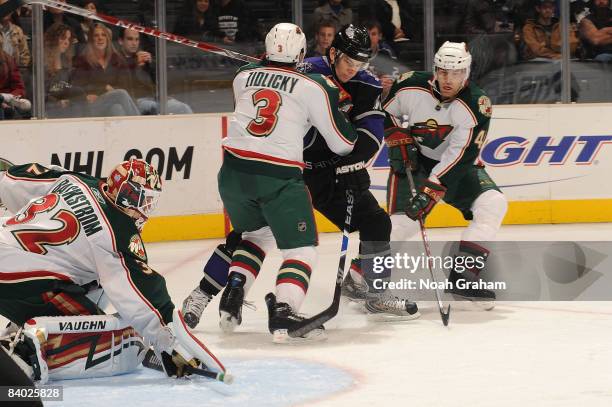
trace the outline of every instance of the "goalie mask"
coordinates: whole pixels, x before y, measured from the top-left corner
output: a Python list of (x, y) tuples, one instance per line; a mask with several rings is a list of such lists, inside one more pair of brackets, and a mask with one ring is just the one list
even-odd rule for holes
[(124, 161), (115, 167), (107, 178), (107, 193), (112, 202), (114, 203), (127, 214), (135, 219), (137, 227), (141, 229), (152, 212), (156, 209), (162, 186), (160, 178), (157, 171), (154, 167), (143, 160), (133, 158), (128, 161)]

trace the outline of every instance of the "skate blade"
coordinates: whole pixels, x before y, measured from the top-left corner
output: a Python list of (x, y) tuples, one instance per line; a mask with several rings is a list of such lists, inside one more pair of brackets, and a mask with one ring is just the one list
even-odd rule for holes
[(453, 293), (451, 295), (458, 304), (460, 309), (469, 309), (483, 311), (481, 310), (488, 311), (492, 310), (495, 306), (495, 300), (484, 299), (480, 298), (468, 297)]
[(315, 329), (309, 332), (301, 337), (293, 337), (289, 336), (286, 329), (279, 330), (275, 330), (272, 335), (273, 335), (273, 343), (280, 344), (296, 344), (321, 341), (327, 340), (327, 335), (323, 329)]
[(373, 313), (366, 310), (367, 316), (367, 321), (380, 322), (388, 322), (407, 321), (417, 319), (421, 316), (420, 312), (418, 311), (413, 314), (400, 315), (388, 313)]
[(232, 317), (230, 313), (224, 311), (220, 311), (220, 318), (219, 325), (222, 331), (227, 334), (232, 333), (234, 332), (236, 328), (239, 324), (237, 319), (233, 317)]

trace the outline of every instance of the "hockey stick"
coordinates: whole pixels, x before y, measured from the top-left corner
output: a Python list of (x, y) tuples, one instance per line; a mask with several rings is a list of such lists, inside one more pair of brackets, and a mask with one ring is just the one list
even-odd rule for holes
[(260, 59), (216, 46), (208, 43), (195, 41), (178, 35), (143, 26), (124, 20), (114, 17), (92, 12), (82, 8), (54, 0), (26, 0), (22, 3), (31, 4), (39, 4), (55, 8), (73, 14), (119, 27), (131, 29), (144, 34), (198, 49), (226, 57), (251, 63), (260, 61)]
[[(427, 264), (432, 280), (437, 282), (433, 272), (431, 261), (431, 253), (429, 241), (422, 216), (419, 216), (419, 224), (423, 243), (427, 258)], [(411, 172), (407, 153), (404, 146), (400, 146), (400, 149), (406, 170), (408, 180), (412, 196), (416, 196), (417, 193), (413, 177)], [(445, 313), (438, 285), (437, 283), (436, 286), (435, 293), (438, 304), (440, 315), (444, 326), (448, 326), (450, 313), (450, 303)]]
[[(187, 365), (185, 368), (188, 373), (197, 375), (216, 380), (222, 382), (226, 384), (233, 384), (233, 375), (227, 373), (219, 372), (217, 373), (203, 369), (197, 368)], [(157, 371), (165, 372), (162, 363), (153, 350), (149, 349), (142, 363), (143, 366)]]
[(346, 194), (347, 202), (345, 222), (343, 230), (343, 235), (341, 245), (341, 249), (337, 273), (334, 293), (331, 305), (320, 313), (306, 319), (301, 322), (293, 329), (288, 331), (288, 335), (293, 338), (302, 336), (311, 331), (317, 328), (334, 317), (338, 313), (341, 295), (341, 286), (343, 279), (350, 232), (352, 214), (354, 203), (354, 195), (352, 190), (347, 189)]

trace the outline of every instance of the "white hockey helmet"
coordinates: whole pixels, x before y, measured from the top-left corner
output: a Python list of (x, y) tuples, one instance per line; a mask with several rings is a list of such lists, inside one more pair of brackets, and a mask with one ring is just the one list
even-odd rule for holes
[(434, 57), (434, 71), (438, 68), (446, 70), (457, 70), (466, 69), (466, 78), (464, 84), (464, 86), (468, 79), (470, 74), (470, 69), (472, 61), (472, 57), (464, 42), (458, 43), (446, 41), (437, 51)]
[(306, 52), (306, 39), (305, 35), (300, 27), (291, 23), (278, 23), (270, 30), (265, 39), (266, 53), (268, 60), (283, 63), (296, 63), (301, 62)]

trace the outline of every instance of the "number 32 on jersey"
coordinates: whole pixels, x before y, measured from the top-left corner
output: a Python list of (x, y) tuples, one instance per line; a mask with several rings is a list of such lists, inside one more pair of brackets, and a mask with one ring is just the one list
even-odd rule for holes
[(268, 89), (261, 89), (253, 93), (252, 98), (254, 106), (257, 107), (257, 111), (255, 119), (251, 120), (247, 126), (247, 131), (252, 135), (258, 137), (268, 137), (274, 130), (278, 120), (278, 112), (282, 104), (282, 100), (281, 96), (278, 92)]
[(73, 213), (62, 208), (56, 213), (49, 217), (49, 219), (56, 222), (58, 227), (54, 229), (28, 229), (26, 225), (38, 215), (52, 211), (57, 205), (60, 199), (57, 194), (53, 193), (34, 201), (23, 211), (7, 221), (6, 220), (5, 226), (14, 226), (23, 225), (24, 228), (11, 231), (24, 250), (43, 255), (47, 253), (46, 245), (58, 246), (65, 244), (69, 244), (75, 240), (80, 232), (80, 223)]

